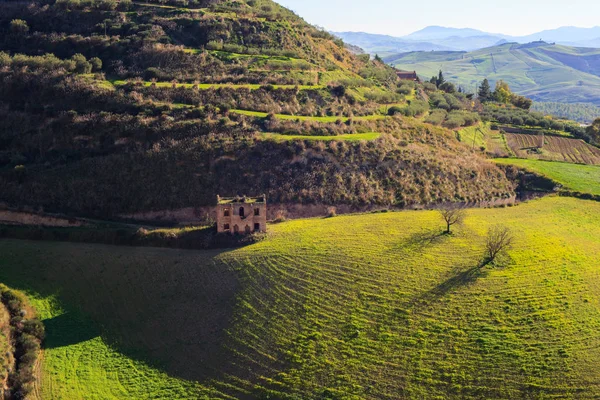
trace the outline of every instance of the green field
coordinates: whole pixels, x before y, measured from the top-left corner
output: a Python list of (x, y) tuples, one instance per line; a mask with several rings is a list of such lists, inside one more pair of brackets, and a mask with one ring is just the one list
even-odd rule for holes
[(265, 139), (278, 141), (293, 140), (300, 140), (323, 141), (363, 141), (361, 140), (369, 141), (374, 140), (380, 137), (382, 135), (380, 133), (372, 132), (367, 133), (347, 134), (331, 136), (320, 136), (298, 135), (288, 135), (273, 133), (263, 133), (259, 135)]
[[(351, 399), (436, 398), (440, 399), (593, 398), (600, 397), (600, 276), (597, 269), (600, 256), (600, 236), (591, 234), (600, 226), (600, 203), (554, 196), (510, 208), (469, 210), (465, 224), (452, 235), (441, 235), (443, 227), (436, 211), (391, 212), (293, 221), (271, 226), (266, 240), (234, 251), (183, 251), (84, 244), (0, 240), (0, 281), (27, 292), (46, 323), (48, 333), (39, 399), (189, 399), (204, 398)], [(479, 268), (486, 229), (499, 222), (512, 228), (516, 244), (500, 266)]]
[[(275, 117), (279, 119), (286, 120), (313, 121), (318, 122), (331, 123), (339, 121), (345, 122), (351, 119), (357, 121), (365, 121), (385, 119), (387, 117), (384, 115), (380, 115), (358, 116), (352, 118), (340, 116), (328, 116), (324, 117), (310, 116), (297, 116), (282, 114), (275, 114)], [(251, 111), (243, 110), (236, 110), (234, 109), (229, 111), (231, 112), (243, 115), (255, 117), (260, 118), (264, 118), (268, 116), (268, 113), (262, 112)]]
[(575, 164), (560, 162), (546, 161), (523, 159), (494, 159), (495, 162), (501, 164), (509, 164), (518, 166), (547, 177), (559, 183), (566, 189), (583, 193), (588, 193), (594, 195), (600, 195), (600, 166)]

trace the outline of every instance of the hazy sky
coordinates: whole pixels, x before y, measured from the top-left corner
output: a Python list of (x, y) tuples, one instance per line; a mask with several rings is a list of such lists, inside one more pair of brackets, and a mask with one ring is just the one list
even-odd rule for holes
[(415, 1), (401, 0), (274, 0), (282, 5), (293, 10), (309, 22), (333, 31), (360, 31), (400, 36), (411, 33), (430, 25), (436, 25), (460, 28), (469, 27), (493, 33), (500, 33), (517, 36), (530, 34), (543, 30), (566, 26), (592, 27), (600, 24), (600, 0), (504, 0), (500, 1), (480, 0), (456, 0), (452, 1), (442, 0)]

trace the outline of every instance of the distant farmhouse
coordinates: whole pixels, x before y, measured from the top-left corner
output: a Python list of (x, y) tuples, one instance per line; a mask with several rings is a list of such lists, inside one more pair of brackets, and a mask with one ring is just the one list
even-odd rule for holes
[(399, 79), (402, 80), (408, 80), (417, 82), (421, 82), (415, 70), (411, 72), (409, 71), (397, 71), (396, 73)]
[(218, 233), (249, 234), (253, 232), (266, 232), (267, 212), (266, 195), (258, 197), (239, 196), (231, 198), (226, 198), (217, 196), (217, 229)]

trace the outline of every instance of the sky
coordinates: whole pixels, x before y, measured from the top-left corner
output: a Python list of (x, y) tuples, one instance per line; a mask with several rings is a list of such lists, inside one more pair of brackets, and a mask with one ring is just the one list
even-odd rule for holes
[(591, 27), (600, 25), (600, 0), (504, 0), (500, 1), (480, 0), (433, 0), (423, 1), (387, 0), (274, 0), (280, 4), (294, 11), (310, 23), (323, 27), (331, 31), (356, 31), (401, 36), (406, 35), (431, 25), (459, 28), (469, 27), (492, 33), (499, 33), (515, 36), (524, 36), (544, 30), (566, 26)]

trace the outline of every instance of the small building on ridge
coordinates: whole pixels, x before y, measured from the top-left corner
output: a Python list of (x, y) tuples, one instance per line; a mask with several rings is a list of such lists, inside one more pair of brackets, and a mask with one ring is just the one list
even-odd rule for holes
[(399, 79), (402, 80), (408, 80), (417, 82), (421, 82), (415, 70), (411, 72), (409, 71), (397, 71), (396, 73)]

